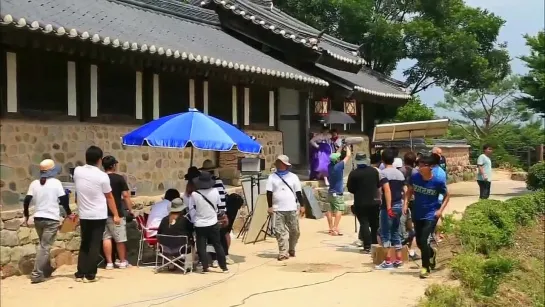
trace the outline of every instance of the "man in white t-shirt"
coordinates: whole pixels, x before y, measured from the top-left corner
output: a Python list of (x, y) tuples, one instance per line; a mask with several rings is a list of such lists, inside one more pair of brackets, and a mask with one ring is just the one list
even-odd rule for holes
[(100, 169), (104, 152), (99, 148), (95, 146), (90, 146), (86, 152), (86, 165), (82, 166), (76, 167), (73, 178), (75, 183), (78, 212), (80, 218), (81, 240), (80, 248), (78, 256), (78, 263), (77, 272), (75, 273), (76, 281), (81, 281), (92, 282), (97, 280), (96, 278), (98, 259), (103, 236), (108, 215), (108, 208), (112, 212), (114, 224), (120, 224), (121, 221), (114, 198), (111, 192), (110, 180), (107, 174)]
[(294, 174), (289, 171), (291, 165), (288, 156), (284, 155), (280, 155), (275, 162), (276, 171), (268, 177), (266, 188), (267, 192), (268, 214), (273, 215), (275, 220), (274, 227), (275, 234), (278, 242), (279, 250), (278, 261), (286, 260), (290, 257), (295, 257), (295, 248), (300, 235), (298, 216), (298, 204), (302, 204), (303, 199), (301, 190), (301, 184), (299, 178)]
[(179, 191), (175, 189), (168, 189), (165, 194), (162, 200), (152, 205), (147, 221), (146, 226), (148, 230), (148, 236), (153, 237), (157, 235), (157, 230), (163, 218), (169, 215), (172, 200), (176, 199), (181, 197)]

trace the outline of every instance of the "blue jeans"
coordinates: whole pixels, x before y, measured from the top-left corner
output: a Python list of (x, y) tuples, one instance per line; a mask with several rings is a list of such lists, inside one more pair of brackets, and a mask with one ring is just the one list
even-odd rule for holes
[(400, 219), (402, 215), (402, 203), (400, 202), (392, 205), (392, 209), (395, 214), (393, 218), (388, 215), (386, 208), (382, 208), (380, 212), (380, 235), (383, 247), (387, 248), (392, 247), (396, 249), (402, 249), (402, 242), (399, 230), (400, 224)]

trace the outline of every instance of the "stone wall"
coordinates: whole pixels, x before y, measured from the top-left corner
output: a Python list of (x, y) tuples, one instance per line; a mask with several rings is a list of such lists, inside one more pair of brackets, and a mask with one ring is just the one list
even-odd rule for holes
[[(169, 188), (185, 189), (185, 183), (183, 178), (190, 163), (190, 149), (162, 149), (146, 147), (132, 147), (122, 148), (120, 137), (137, 126), (96, 124), (73, 122), (48, 122), (12, 120), (3, 119), (0, 126), (0, 203), (3, 207), (10, 206), (19, 206), (21, 194), (26, 192), (30, 182), (36, 178), (39, 172), (38, 165), (42, 159), (51, 158), (63, 166), (60, 181), (69, 181), (69, 168), (84, 164), (85, 159), (84, 154), (89, 145), (101, 146), (105, 153), (115, 156), (120, 163), (118, 171), (126, 176), (130, 185), (137, 188), (137, 195), (159, 195)], [(250, 134), (255, 135), (264, 147), (265, 156), (269, 164), (274, 160), (274, 155), (282, 152), (282, 140), (280, 131), (249, 131)], [(217, 162), (218, 152), (194, 150), (194, 165), (200, 166), (206, 158)], [(226, 163), (226, 168), (233, 167), (232, 163)]]

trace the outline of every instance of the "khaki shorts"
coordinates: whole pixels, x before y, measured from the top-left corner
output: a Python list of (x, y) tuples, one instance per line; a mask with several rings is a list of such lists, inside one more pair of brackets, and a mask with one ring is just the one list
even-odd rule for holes
[(105, 230), (103, 236), (103, 240), (107, 240), (112, 239), (117, 243), (122, 243), (127, 241), (126, 220), (125, 218), (122, 218), (120, 224), (118, 225), (115, 224), (112, 217), (108, 217), (106, 224)]
[(328, 200), (326, 208), (326, 211), (334, 213), (339, 212), (344, 212), (345, 208), (345, 204), (343, 196), (341, 195), (328, 194)]

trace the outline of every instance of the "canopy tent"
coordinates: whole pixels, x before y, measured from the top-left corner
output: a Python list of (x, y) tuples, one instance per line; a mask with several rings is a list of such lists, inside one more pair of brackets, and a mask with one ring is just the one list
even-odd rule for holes
[(375, 126), (373, 137), (373, 142), (397, 141), (402, 140), (410, 140), (412, 150), (413, 144), (412, 143), (413, 138), (421, 138), (440, 137), (444, 136), (447, 132), (449, 121), (449, 119), (440, 119), (436, 120), (422, 121), (386, 124), (380, 124)]

